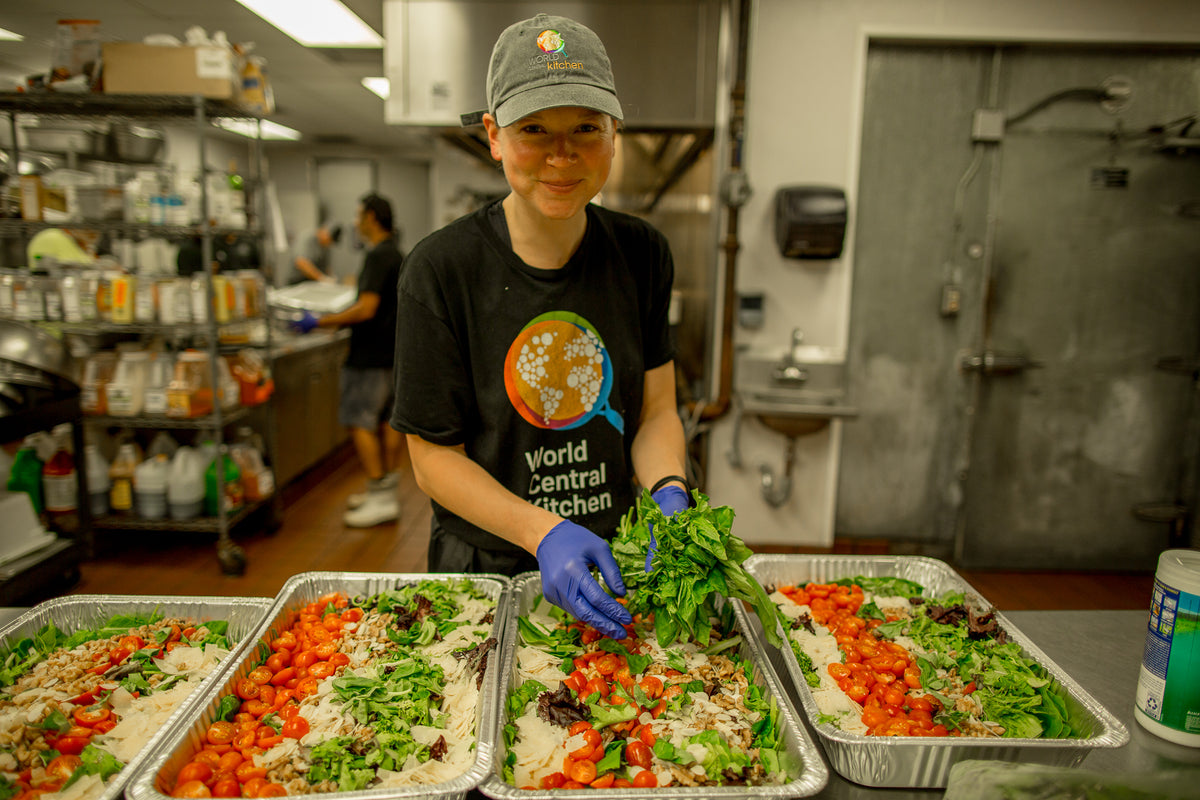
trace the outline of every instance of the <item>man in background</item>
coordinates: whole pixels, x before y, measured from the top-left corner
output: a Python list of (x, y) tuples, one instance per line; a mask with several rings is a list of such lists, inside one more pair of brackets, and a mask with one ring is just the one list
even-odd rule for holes
[(342, 229), (340, 225), (331, 226), (327, 223), (302, 239), (298, 252), (293, 261), (293, 270), (289, 280), (289, 285), (299, 283), (306, 279), (325, 282), (334, 282), (335, 278), (330, 270), (331, 247), (340, 241)]
[(350, 497), (344, 523), (352, 527), (370, 527), (397, 519), (400, 511), (397, 495), (397, 471), (404, 447), (404, 437), (386, 422), (391, 413), (398, 281), (403, 259), (396, 245), (392, 207), (387, 199), (369, 193), (360, 201), (355, 220), (356, 229), (368, 248), (358, 280), (358, 295), (354, 304), (343, 311), (317, 317), (308, 312), (292, 326), (305, 333), (317, 326), (331, 328), (349, 326), (351, 331), (349, 353), (341, 371), (340, 423), (350, 429), (356, 453), (368, 477), (366, 491)]

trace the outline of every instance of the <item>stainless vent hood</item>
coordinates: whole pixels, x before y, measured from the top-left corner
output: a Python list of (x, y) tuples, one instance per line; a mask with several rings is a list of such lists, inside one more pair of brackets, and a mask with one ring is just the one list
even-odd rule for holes
[(384, 109), (388, 124), (438, 127), (459, 125), (459, 114), (485, 109), (485, 78), (492, 47), (500, 32), (511, 23), (544, 12), (571, 17), (591, 27), (604, 42), (611, 60), (628, 131), (642, 131), (713, 128), (717, 93), (718, 38), (721, 0), (600, 0), (552, 3), (511, 0), (384, 0), (385, 71), (392, 88)]

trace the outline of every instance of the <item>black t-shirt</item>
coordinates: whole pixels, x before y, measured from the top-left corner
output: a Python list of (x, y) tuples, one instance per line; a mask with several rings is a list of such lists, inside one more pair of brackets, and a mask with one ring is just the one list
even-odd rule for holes
[(388, 237), (372, 248), (365, 256), (363, 268), (358, 277), (358, 293), (371, 292), (379, 295), (379, 305), (373, 319), (350, 326), (351, 334), (349, 351), (346, 365), (359, 368), (390, 368), (393, 364), (397, 310), (397, 285), (404, 260), (397, 248), (393, 237)]
[[(673, 359), (667, 315), (674, 269), (667, 241), (656, 229), (636, 217), (588, 205), (586, 234), (578, 250), (561, 270), (544, 270), (525, 265), (487, 221), (498, 210), (495, 203), (458, 220), (421, 241), (408, 256), (399, 292), (393, 427), (443, 446), (464, 445), (466, 454), (514, 494), (610, 538), (635, 499), (630, 450), (642, 409), (645, 372)], [(496, 551), (518, 551), (518, 547), (471, 524), (434, 502), (436, 520), (448, 531), (477, 546)]]

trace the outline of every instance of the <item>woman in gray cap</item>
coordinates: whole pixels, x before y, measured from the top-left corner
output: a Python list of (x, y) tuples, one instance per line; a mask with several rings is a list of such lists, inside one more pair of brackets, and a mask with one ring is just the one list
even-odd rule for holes
[(434, 232), (411, 251), (399, 289), (393, 426), (407, 435), (416, 479), (433, 503), (429, 571), (514, 573), (540, 568), (545, 597), (611, 637), (624, 638), (630, 615), (590, 575), (596, 566), (611, 590), (624, 595), (623, 581), (607, 542), (644, 485), (668, 516), (688, 505), (684, 434), (676, 406), (673, 355), (667, 317), (674, 265), (665, 237), (643, 220), (590, 204), (609, 178), (617, 123), (623, 116), (604, 45), (590, 29), (570, 19), (542, 14), (507, 27), (494, 46), (487, 78), (487, 111), (477, 116), (486, 128), (492, 155), (503, 167), (510, 194)]

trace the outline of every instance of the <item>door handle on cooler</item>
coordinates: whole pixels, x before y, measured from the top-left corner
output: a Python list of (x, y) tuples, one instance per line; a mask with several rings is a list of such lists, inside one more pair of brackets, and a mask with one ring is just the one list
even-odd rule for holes
[(966, 372), (979, 372), (985, 375), (1006, 375), (1020, 373), (1026, 369), (1041, 367), (1043, 363), (1032, 360), (1022, 354), (1001, 354), (989, 350), (982, 353), (963, 356), (960, 362), (960, 368)]

